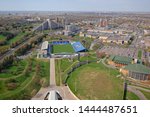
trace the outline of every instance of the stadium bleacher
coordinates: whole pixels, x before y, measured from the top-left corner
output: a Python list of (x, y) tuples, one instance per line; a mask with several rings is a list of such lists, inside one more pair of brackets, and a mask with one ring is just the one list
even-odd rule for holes
[(73, 48), (75, 51), (76, 52), (81, 52), (86, 51), (86, 48), (79, 42), (72, 42), (71, 44)]
[(69, 41), (65, 41), (59, 40), (61, 41), (54, 41), (53, 40), (52, 45), (56, 45), (65, 44), (70, 44), (70, 42)]

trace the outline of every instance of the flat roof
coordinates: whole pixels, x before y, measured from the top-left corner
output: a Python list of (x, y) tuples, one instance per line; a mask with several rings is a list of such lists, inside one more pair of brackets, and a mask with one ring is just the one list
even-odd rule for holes
[(48, 41), (44, 41), (42, 44), (41, 50), (49, 49), (48, 48)]
[(71, 44), (73, 48), (75, 51), (76, 52), (86, 51), (85, 50), (87, 49), (79, 42), (72, 42)]

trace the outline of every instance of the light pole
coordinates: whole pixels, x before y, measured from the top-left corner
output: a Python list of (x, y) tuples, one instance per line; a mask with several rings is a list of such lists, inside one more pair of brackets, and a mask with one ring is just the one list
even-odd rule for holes
[(126, 100), (127, 92), (127, 82), (125, 78), (124, 83), (124, 88), (123, 86), (124, 89), (123, 100)]

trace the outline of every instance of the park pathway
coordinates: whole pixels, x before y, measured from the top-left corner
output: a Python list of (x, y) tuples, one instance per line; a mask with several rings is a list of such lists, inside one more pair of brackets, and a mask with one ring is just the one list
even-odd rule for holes
[(142, 92), (133, 87), (129, 85), (127, 88), (127, 90), (133, 93), (139, 97), (141, 101), (142, 100), (147, 100), (147, 99)]
[(51, 87), (56, 86), (55, 75), (55, 60), (56, 59), (52, 58), (50, 60), (50, 85)]
[(139, 90), (144, 90), (142, 91), (149, 92), (150, 94), (150, 89), (146, 89), (141, 87), (129, 85), (129, 86)]
[(54, 58), (50, 58), (50, 83), (49, 83), (50, 85), (48, 87), (44, 88), (42, 87), (39, 91), (32, 99), (33, 100), (44, 100), (45, 97), (48, 91), (55, 90), (59, 91), (60, 95), (62, 96), (63, 100), (78, 100), (78, 99), (71, 91), (68, 86), (56, 86), (55, 75), (55, 60)]

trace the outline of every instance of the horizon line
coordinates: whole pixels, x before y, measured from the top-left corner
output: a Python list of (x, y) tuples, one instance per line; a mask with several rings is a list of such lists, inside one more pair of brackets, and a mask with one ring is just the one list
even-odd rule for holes
[(67, 10), (69, 11), (65, 10), (59, 10), (61, 11), (57, 10), (0, 10), (0, 12), (95, 12), (108, 13), (112, 12), (113, 13), (150, 13), (150, 11), (84, 11), (80, 10), (82, 11), (74, 10)]

